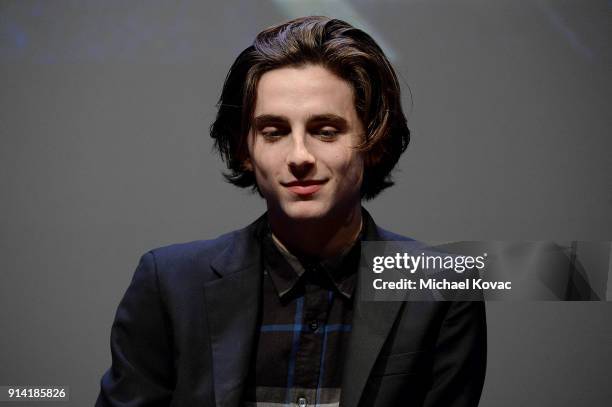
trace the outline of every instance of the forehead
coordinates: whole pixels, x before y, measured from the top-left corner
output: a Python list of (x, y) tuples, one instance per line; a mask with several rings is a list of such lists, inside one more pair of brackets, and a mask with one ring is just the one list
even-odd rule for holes
[(353, 88), (350, 84), (327, 69), (319, 65), (303, 65), (305, 66), (279, 68), (264, 73), (260, 79), (257, 88), (257, 97), (254, 112), (255, 116), (266, 114), (272, 114), (298, 118), (304, 116), (324, 114), (336, 114), (350, 119), (356, 117)]

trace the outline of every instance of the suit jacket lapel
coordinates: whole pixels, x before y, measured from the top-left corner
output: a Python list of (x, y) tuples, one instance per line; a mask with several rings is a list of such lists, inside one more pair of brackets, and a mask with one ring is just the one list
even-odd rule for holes
[(396, 318), (402, 302), (387, 302), (359, 301), (359, 295), (357, 295), (347, 356), (343, 369), (342, 391), (341, 395), (342, 399), (340, 404), (344, 407), (356, 407), (361, 397), (367, 380), (376, 360)]
[(235, 407), (239, 406), (248, 372), (260, 305), (262, 275), (258, 234), (261, 227), (266, 221), (265, 217), (261, 217), (251, 225), (236, 234), (225, 249), (210, 264), (220, 278), (206, 283), (204, 287), (206, 313), (211, 342), (215, 399), (216, 407)]
[[(361, 291), (359, 280), (356, 285), (355, 305), (352, 326), (347, 355), (343, 368), (342, 392), (340, 405), (344, 407), (356, 407), (358, 404), (371, 371), (403, 303), (398, 301), (390, 302), (361, 301)], [(366, 228), (363, 240), (377, 241), (402, 238), (399, 236), (387, 236), (387, 232), (378, 228), (369, 214), (363, 209), (364, 224)]]

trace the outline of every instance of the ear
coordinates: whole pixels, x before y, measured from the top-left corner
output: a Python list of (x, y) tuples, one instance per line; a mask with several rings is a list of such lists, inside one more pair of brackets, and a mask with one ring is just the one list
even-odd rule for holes
[(239, 149), (239, 154), (237, 158), (242, 161), (241, 165), (243, 170), (246, 171), (254, 172), (254, 167), (250, 155), (249, 146), (252, 140), (253, 133), (250, 129), (246, 136), (246, 138), (241, 140), (241, 145)]
[(253, 165), (251, 160), (248, 156), (243, 160), (242, 165), (242, 166), (244, 170), (253, 172)]

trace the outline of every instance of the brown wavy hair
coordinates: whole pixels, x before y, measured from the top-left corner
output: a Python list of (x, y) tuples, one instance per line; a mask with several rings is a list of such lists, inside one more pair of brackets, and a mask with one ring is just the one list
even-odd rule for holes
[(410, 132), (401, 105), (399, 82), (393, 68), (382, 50), (368, 34), (341, 20), (318, 16), (311, 16), (295, 19), (266, 29), (258, 34), (253, 43), (238, 56), (228, 72), (218, 104), (218, 113), (210, 129), (211, 136), (215, 141), (215, 145), (229, 171), (225, 176), (229, 182), (240, 187), (257, 187), (254, 173), (243, 166), (248, 155), (247, 140), (255, 107), (258, 81), (265, 72), (282, 67), (315, 64), (321, 65), (351, 84), (354, 90), (356, 111), (364, 126), (366, 136), (357, 148), (364, 151), (364, 175), (361, 194), (364, 199), (371, 199), (393, 184), (390, 173), (410, 142)]

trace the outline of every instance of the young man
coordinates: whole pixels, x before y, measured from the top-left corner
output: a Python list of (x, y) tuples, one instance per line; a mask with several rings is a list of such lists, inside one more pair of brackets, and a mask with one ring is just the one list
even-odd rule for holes
[(113, 365), (103, 378), (97, 406), (477, 406), (484, 378), (486, 353), (486, 325), (482, 302), (363, 302), (357, 284), (361, 240), (406, 240), (377, 227), (368, 213), (361, 208), (361, 199), (372, 198), (391, 184), (389, 174), (409, 142), (409, 132), (401, 106), (398, 79), (382, 51), (368, 35), (344, 22), (323, 17), (305, 17), (266, 30), (235, 60), (224, 85), (217, 118), (210, 131), (229, 169), (228, 180), (238, 186), (255, 188), (267, 202), (267, 213), (246, 228), (209, 241), (199, 241), (156, 249), (143, 256), (118, 310), (111, 335)]

